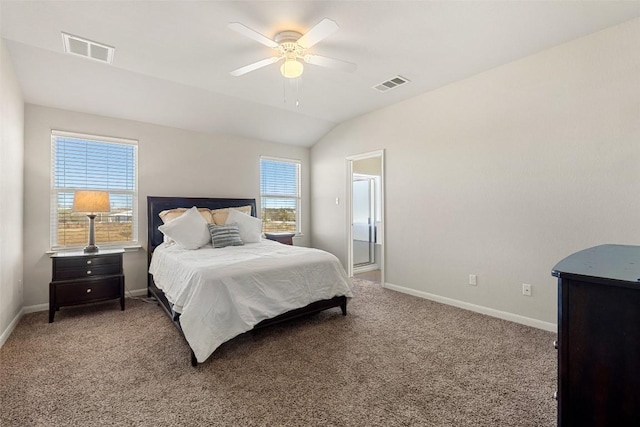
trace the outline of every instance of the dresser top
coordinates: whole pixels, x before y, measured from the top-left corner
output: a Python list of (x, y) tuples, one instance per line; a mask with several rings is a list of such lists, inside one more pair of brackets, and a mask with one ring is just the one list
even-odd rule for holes
[(620, 245), (607, 244), (594, 247), (577, 252), (560, 261), (552, 270), (552, 275), (558, 277), (580, 276), (587, 277), (592, 277), (637, 283), (640, 288), (640, 246)]
[(77, 251), (65, 251), (57, 252), (51, 255), (51, 258), (75, 257), (94, 256), (98, 256), (102, 255), (124, 253), (124, 249), (101, 249), (97, 252), (89, 253), (85, 253), (81, 250)]

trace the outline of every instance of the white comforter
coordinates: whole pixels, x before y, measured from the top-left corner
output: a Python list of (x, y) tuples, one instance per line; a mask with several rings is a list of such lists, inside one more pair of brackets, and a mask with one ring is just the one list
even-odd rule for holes
[(284, 245), (267, 239), (257, 243), (214, 249), (209, 245), (197, 250), (185, 250), (175, 245), (167, 247), (160, 245), (154, 252), (149, 270), (157, 287), (161, 289), (180, 315), (180, 323), (184, 334), (198, 361), (202, 362), (208, 358), (218, 346), (230, 339), (251, 329), (261, 321), (317, 301), (343, 295), (351, 298), (351, 283), (338, 259), (333, 255), (320, 250)]

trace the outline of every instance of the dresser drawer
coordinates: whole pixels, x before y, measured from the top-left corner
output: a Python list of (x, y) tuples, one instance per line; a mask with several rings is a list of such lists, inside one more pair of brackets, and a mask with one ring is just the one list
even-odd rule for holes
[(112, 277), (105, 277), (95, 280), (89, 280), (81, 282), (71, 283), (61, 283), (55, 284), (56, 302), (61, 305), (79, 304), (96, 300), (117, 298), (121, 298), (121, 284), (122, 280), (121, 276), (114, 276)]
[(53, 280), (63, 280), (80, 279), (95, 276), (121, 274), (122, 270), (121, 258), (119, 255), (107, 256), (102, 256), (96, 257), (73, 257), (54, 259)]

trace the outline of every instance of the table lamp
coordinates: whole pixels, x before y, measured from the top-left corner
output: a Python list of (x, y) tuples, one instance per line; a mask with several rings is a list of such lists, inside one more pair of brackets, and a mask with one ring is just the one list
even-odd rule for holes
[(98, 252), (98, 247), (95, 243), (94, 220), (96, 216), (96, 213), (106, 212), (110, 212), (110, 205), (109, 192), (105, 191), (76, 191), (74, 195), (73, 211), (86, 213), (90, 221), (89, 228), (89, 243), (84, 249), (84, 253), (94, 253)]

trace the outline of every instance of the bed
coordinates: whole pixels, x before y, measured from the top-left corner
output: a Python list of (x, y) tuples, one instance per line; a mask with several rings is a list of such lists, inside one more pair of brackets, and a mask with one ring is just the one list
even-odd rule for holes
[(290, 246), (264, 239), (241, 246), (214, 248), (209, 244), (195, 250), (187, 250), (177, 245), (166, 245), (164, 234), (157, 228), (164, 224), (159, 213), (170, 209), (195, 207), (213, 210), (228, 208), (250, 207), (250, 215), (256, 217), (256, 199), (157, 197), (148, 196), (147, 200), (148, 226), (148, 296), (154, 297), (189, 344), (193, 366), (205, 361), (221, 344), (244, 332), (339, 306), (343, 315), (347, 315), (347, 301), (352, 295), (349, 280), (336, 257), (320, 250)]

